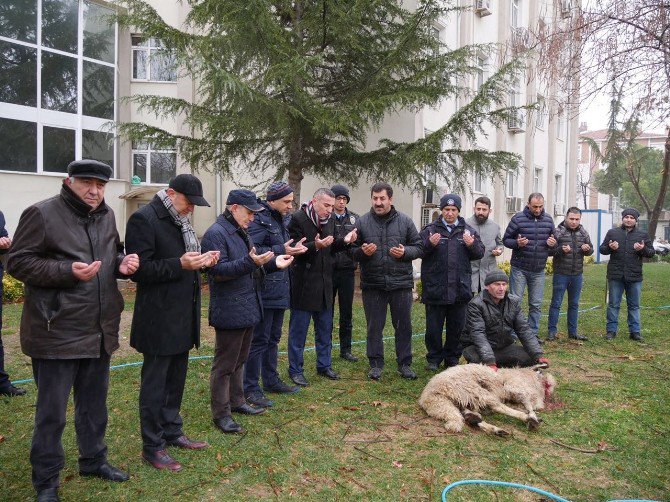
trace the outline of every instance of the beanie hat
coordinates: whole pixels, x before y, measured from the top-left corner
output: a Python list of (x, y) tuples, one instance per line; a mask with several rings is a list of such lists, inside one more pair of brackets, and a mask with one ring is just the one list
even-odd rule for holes
[(453, 206), (457, 207), (460, 212), (461, 208), (461, 199), (459, 195), (453, 194), (445, 194), (440, 200), (440, 210), (447, 206)]
[(625, 208), (622, 212), (622, 218), (626, 216), (632, 216), (637, 220), (638, 220), (640, 215), (639, 211), (634, 208)]
[(349, 189), (343, 185), (339, 184), (335, 184), (331, 189), (336, 199), (339, 196), (345, 196), (348, 204), (350, 201)]
[(487, 274), (484, 282), (486, 286), (496, 282), (502, 281), (508, 283), (509, 279), (507, 275), (503, 270), (499, 269), (495, 269)]
[(284, 181), (274, 181), (268, 188), (266, 196), (266, 201), (272, 201), (280, 199), (294, 192), (293, 188)]

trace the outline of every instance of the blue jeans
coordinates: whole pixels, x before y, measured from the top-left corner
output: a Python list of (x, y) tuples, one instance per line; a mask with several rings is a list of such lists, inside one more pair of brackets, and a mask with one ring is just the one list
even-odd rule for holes
[(583, 274), (573, 275), (553, 274), (553, 292), (549, 311), (548, 330), (549, 334), (556, 334), (560, 308), (563, 300), (564, 295), (567, 289), (568, 297), (568, 309), (567, 313), (568, 335), (577, 335), (578, 314), (579, 302), (582, 289), (583, 279)]
[(544, 288), (545, 276), (545, 271), (535, 272), (526, 271), (516, 267), (512, 267), (510, 277), (510, 293), (523, 299), (525, 287), (528, 286), (528, 304), (529, 308), (528, 321), (529, 326), (532, 332), (537, 336), (539, 330), (539, 326)]
[(331, 307), (320, 311), (308, 311), (296, 309), (291, 309), (289, 325), (288, 346), (289, 375), (303, 374), (304, 350), (310, 321), (314, 319), (315, 343), (317, 359), (316, 364), (317, 371), (324, 371), (331, 367), (331, 363), (333, 314)]
[(618, 329), (618, 319), (621, 302), (624, 291), (626, 295), (627, 311), (627, 317), (629, 333), (640, 333), (640, 299), (641, 295), (642, 281), (633, 282), (629, 282), (622, 280), (608, 280), (609, 292), (609, 300), (607, 310), (607, 322), (606, 331), (616, 333)]
[(264, 309), (263, 318), (254, 328), (249, 355), (245, 364), (244, 385), (245, 395), (260, 391), (259, 376), (262, 376), (263, 384), (265, 388), (276, 386), (280, 377), (277, 370), (278, 358), (278, 345), (281, 338), (285, 309)]

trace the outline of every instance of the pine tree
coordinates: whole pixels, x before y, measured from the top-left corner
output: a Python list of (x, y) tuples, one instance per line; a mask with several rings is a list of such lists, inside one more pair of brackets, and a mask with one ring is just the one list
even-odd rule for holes
[[(397, 0), (187, 0), (190, 8), (185, 24), (177, 29), (166, 24), (152, 7), (141, 0), (121, 1), (127, 10), (118, 17), (120, 25), (159, 39), (174, 55), (182, 75), (192, 78), (196, 87), (197, 103), (177, 98), (143, 95), (131, 96), (131, 102), (165, 120), (183, 120), (191, 135), (175, 135), (143, 123), (121, 123), (119, 132), (127, 138), (153, 141), (157, 146), (177, 143), (181, 154), (193, 169), (217, 170), (226, 176), (239, 172), (252, 173), (260, 183), (287, 177), (299, 197), (300, 181), (308, 174), (356, 186), (362, 180), (383, 180), (413, 188), (432, 178), (449, 180), (453, 187), (464, 187), (468, 173), (476, 171), (487, 177), (518, 166), (519, 156), (508, 152), (461, 148), (462, 144), (473, 144), (488, 124), (502, 125), (515, 110), (508, 106), (508, 93), (525, 64), (522, 59), (501, 60), (499, 68), (475, 94), (465, 84), (476, 71), (476, 57), (480, 54), (503, 53), (497, 45), (473, 45), (450, 50), (433, 35), (433, 22), (460, 10), (447, 1), (423, 0), (410, 12)], [(388, 116), (437, 105), (456, 96), (465, 103), (442, 127), (419, 140), (407, 143), (384, 139), (376, 145), (367, 144), (368, 137)]]

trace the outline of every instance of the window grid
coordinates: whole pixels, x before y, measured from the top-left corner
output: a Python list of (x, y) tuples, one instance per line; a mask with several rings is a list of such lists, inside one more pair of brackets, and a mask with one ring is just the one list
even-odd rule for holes
[[(133, 176), (139, 176), (141, 184), (152, 185), (167, 185), (170, 179), (176, 175), (176, 148), (158, 149), (154, 148), (151, 143), (139, 142), (133, 142), (132, 148), (133, 168)], [(160, 173), (155, 171), (159, 169), (163, 169)], [(162, 179), (155, 179), (160, 178), (162, 173)]]
[(138, 81), (165, 82), (175, 82), (177, 79), (176, 70), (176, 66), (173, 55), (168, 51), (164, 47), (160, 40), (153, 38), (145, 38), (140, 35), (134, 35), (131, 37), (132, 45), (132, 79)]

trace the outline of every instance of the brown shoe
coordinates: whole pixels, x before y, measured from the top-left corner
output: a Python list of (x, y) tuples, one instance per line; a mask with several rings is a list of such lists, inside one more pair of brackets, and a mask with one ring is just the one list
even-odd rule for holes
[(210, 445), (204, 441), (198, 441), (192, 440), (186, 436), (183, 435), (173, 440), (167, 441), (165, 442), (170, 446), (172, 446), (186, 449), (197, 450), (206, 448)]
[(160, 450), (152, 454), (147, 454), (143, 451), (142, 456), (143, 460), (151, 465), (157, 469), (167, 469), (174, 472), (178, 472), (182, 469), (182, 465), (168, 454), (167, 450)]

